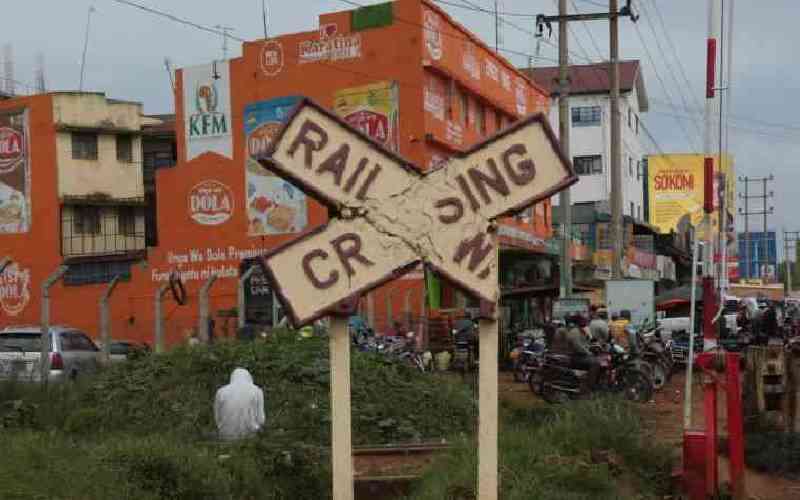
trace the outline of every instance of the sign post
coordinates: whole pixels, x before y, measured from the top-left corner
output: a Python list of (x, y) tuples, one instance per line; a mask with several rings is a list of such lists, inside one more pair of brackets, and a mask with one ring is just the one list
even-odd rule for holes
[(480, 431), (479, 488), (481, 499), (497, 499), (497, 338), (496, 305), (499, 299), (496, 218), (516, 213), (578, 181), (543, 115), (531, 115), (427, 173), (372, 140), (311, 100), (305, 99), (298, 104), (259, 160), (261, 164), (328, 206), (332, 220), (261, 257), (261, 263), (294, 326), (300, 327), (325, 316), (334, 316), (331, 337), (334, 499), (352, 499), (352, 470), (349, 389), (349, 338), (345, 321), (336, 314), (356, 298), (414, 269), (420, 262), (491, 307), (481, 307)]
[(350, 340), (348, 332), (348, 322), (346, 318), (336, 315), (331, 318), (330, 337), (331, 401), (332, 423), (332, 462), (333, 484), (333, 498), (337, 500), (350, 500), (354, 498), (351, 429), (350, 357)]

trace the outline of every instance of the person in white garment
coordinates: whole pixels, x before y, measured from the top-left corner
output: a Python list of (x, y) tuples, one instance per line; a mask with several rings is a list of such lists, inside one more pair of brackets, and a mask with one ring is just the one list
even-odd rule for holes
[(214, 408), (215, 422), (221, 439), (229, 441), (245, 438), (258, 432), (265, 423), (264, 398), (262, 389), (255, 385), (251, 375), (245, 368), (235, 368), (231, 375), (230, 383), (220, 388), (216, 394)]

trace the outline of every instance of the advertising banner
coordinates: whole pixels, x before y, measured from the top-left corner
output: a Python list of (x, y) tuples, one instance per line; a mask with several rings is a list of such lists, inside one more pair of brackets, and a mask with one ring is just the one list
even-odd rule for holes
[(232, 159), (231, 111), (229, 67), (227, 60), (205, 65), (183, 68), (183, 96), (186, 148), (186, 160), (188, 161), (206, 152), (213, 152)]
[(369, 85), (339, 90), (334, 95), (334, 112), (341, 117), (349, 124), (385, 146), (392, 151), (399, 152), (399, 90), (396, 82), (379, 82)]
[(294, 233), (304, 230), (308, 226), (307, 199), (305, 194), (289, 182), (273, 174), (260, 165), (257, 160), (262, 157), (268, 146), (293, 107), (299, 102), (299, 97), (290, 96), (247, 104), (244, 110), (244, 123), (246, 148), (245, 161), (246, 202), (248, 218), (248, 235), (255, 236)]
[(27, 114), (24, 110), (11, 113), (0, 113), (0, 234), (28, 233), (30, 225), (30, 174), (27, 135)]
[[(704, 156), (692, 154), (675, 154), (673, 155), (653, 155), (648, 158), (648, 182), (651, 223), (663, 233), (674, 231), (682, 233), (682, 229), (690, 225), (699, 229), (698, 236), (703, 237), (703, 230), (699, 226), (703, 218), (704, 184)], [(731, 215), (735, 207), (735, 177), (731, 158), (723, 155), (722, 168), (715, 162), (715, 192), (719, 192), (719, 177), (724, 178), (726, 211)], [(711, 218), (714, 235), (718, 230), (718, 213), (714, 213)], [(715, 199), (715, 206), (719, 206)]]

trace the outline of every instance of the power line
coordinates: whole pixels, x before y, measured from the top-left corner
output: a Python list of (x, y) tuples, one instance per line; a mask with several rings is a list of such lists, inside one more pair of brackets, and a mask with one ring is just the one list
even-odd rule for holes
[[(662, 46), (654, 25), (651, 21), (650, 17), (645, 10), (641, 10), (642, 14), (652, 33), (658, 50), (661, 55), (666, 66), (667, 71), (670, 75), (676, 85), (678, 95), (685, 106), (690, 107), (685, 94), (683, 91), (681, 83), (678, 79), (676, 70), (674, 71), (669, 59), (666, 54)], [(702, 129), (698, 123), (694, 122), (695, 127), (699, 137), (702, 136)]]
[[(691, 83), (685, 71), (684, 66), (679, 56), (669, 31), (666, 26), (663, 16), (658, 5), (657, 1), (653, 0), (652, 3), (663, 32), (664, 32), (667, 43), (677, 64), (679, 71), (686, 85), (689, 94), (692, 98), (696, 107), (702, 110), (702, 106), (697, 95), (693, 89)], [(645, 2), (640, 3), (640, 9), (642, 9), (641, 5)]]
[[(662, 78), (654, 59), (637, 24), (634, 24), (635, 30), (645, 50), (646, 55), (652, 66), (655, 74), (663, 89), (665, 94), (670, 102), (673, 103), (672, 97), (667, 88), (667, 86)], [(698, 149), (693, 139), (689, 134), (685, 127), (683, 127), (679, 120), (678, 123), (679, 127), (685, 136), (691, 149), (697, 151)]]
[(120, 4), (136, 8), (141, 10), (170, 20), (187, 26), (220, 36), (227, 36), (227, 37), (244, 43), (246, 40), (230, 34), (226, 34), (222, 31), (190, 21), (184, 18), (179, 17), (169, 13), (128, 0), (109, 0), (111, 1)]

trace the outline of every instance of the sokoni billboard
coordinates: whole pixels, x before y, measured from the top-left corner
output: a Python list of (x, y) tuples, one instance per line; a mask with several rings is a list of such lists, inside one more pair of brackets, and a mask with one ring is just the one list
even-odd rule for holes
[(568, 161), (562, 157), (557, 143), (542, 114), (526, 118), (426, 174), (309, 99), (302, 101), (272, 142), (261, 164), (297, 185), (333, 209), (336, 215), (330, 222), (268, 254), (261, 260), (295, 326), (299, 326), (325, 315), (351, 299), (409, 271), (421, 261), (478, 298), (493, 304), (498, 300), (495, 217), (516, 213), (578, 181)]

